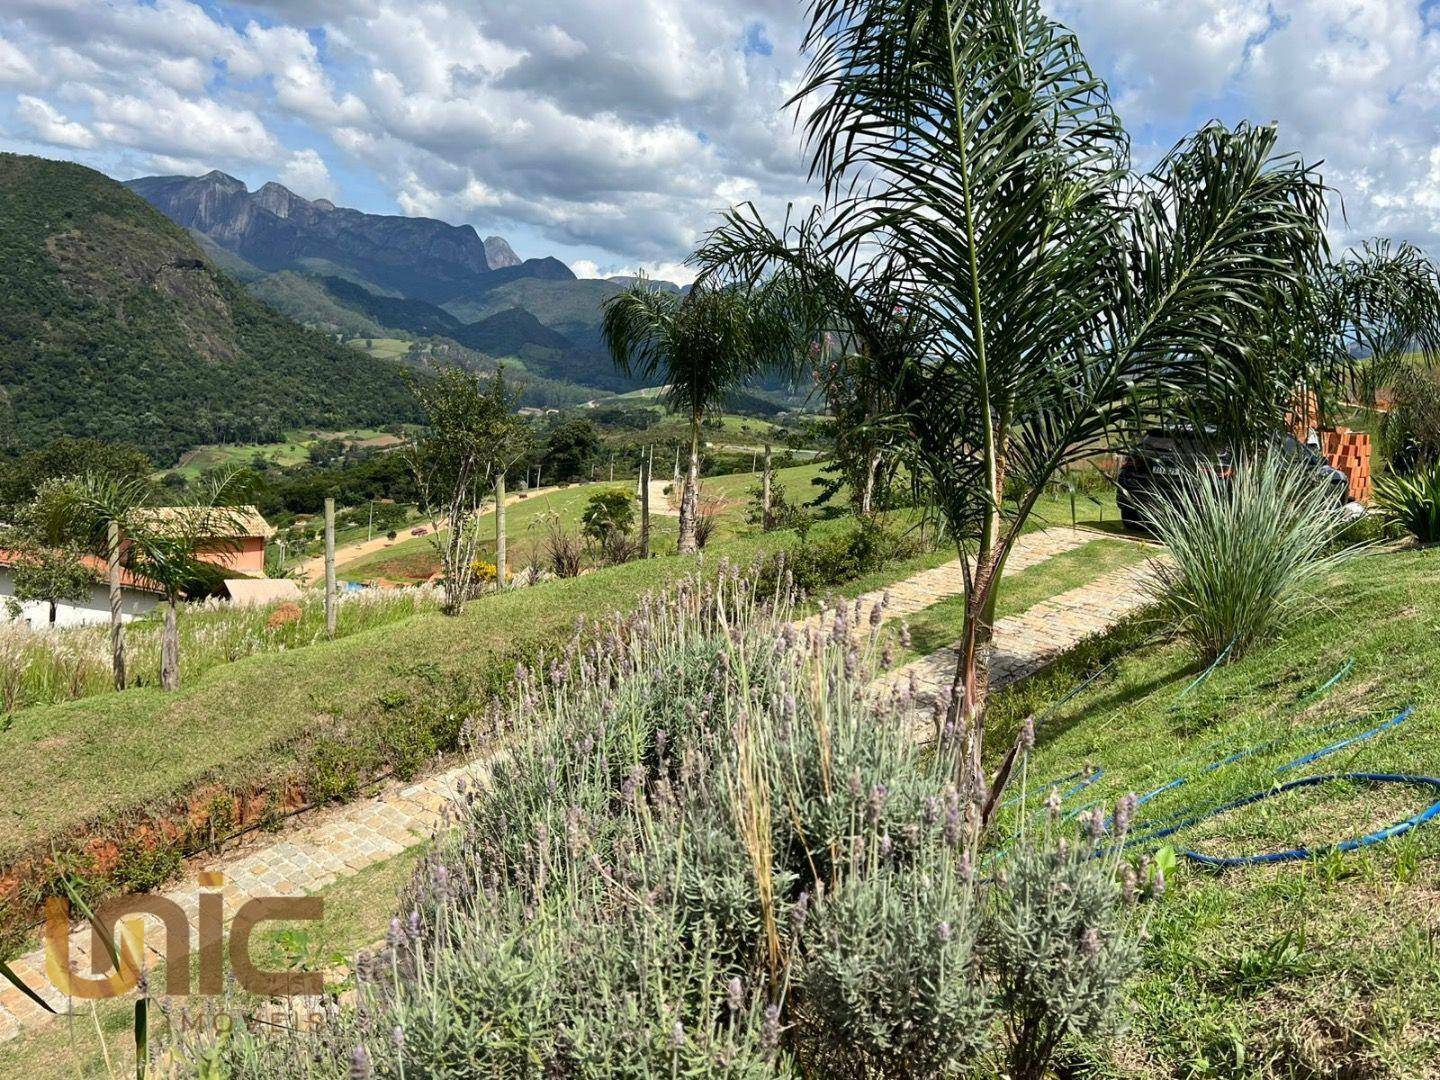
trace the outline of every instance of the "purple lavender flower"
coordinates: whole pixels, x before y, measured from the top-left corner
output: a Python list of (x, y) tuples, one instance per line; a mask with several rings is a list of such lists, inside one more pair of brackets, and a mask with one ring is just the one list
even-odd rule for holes
[(952, 929), (949, 921), (941, 921), (936, 928), (936, 934), (937, 938), (942, 944), (949, 943), (952, 937)]
[(1057, 820), (1061, 812), (1062, 798), (1058, 787), (1052, 787), (1046, 799), (1045, 806), (1047, 814), (1051, 821)]
[(810, 902), (810, 895), (808, 891), (802, 891), (799, 895), (794, 906), (791, 911), (790, 918), (793, 933), (798, 934), (803, 931), (807, 919)]
[(1033, 717), (1027, 717), (1022, 726), (1019, 737), (1020, 750), (1022, 754), (1027, 754), (1033, 750), (1035, 743), (1035, 727)]
[(1101, 943), (1098, 931), (1095, 927), (1088, 927), (1081, 936), (1080, 945), (1081, 954), (1088, 958), (1093, 959), (1099, 956), (1101, 949)]
[(403, 1027), (397, 1024), (392, 1028), (392, 1041), (397, 1049), (403, 1047), (405, 1040), (405, 1036)]
[(1124, 838), (1129, 831), (1138, 802), (1138, 797), (1133, 793), (1128, 793), (1118, 801), (1114, 815), (1114, 829), (1118, 838)]
[(761, 1032), (762, 1045), (768, 1050), (773, 1050), (779, 1046), (782, 1030), (780, 1022), (780, 1006), (772, 1003), (766, 1007)]
[(726, 993), (728, 1006), (733, 1014), (737, 1014), (742, 1010), (744, 1003), (744, 994), (742, 981), (738, 976), (734, 976), (728, 981)]
[(878, 822), (882, 815), (888, 798), (888, 788), (883, 783), (877, 783), (871, 787), (868, 799), (868, 815), (872, 823)]
[(674, 1024), (671, 1033), (670, 1044), (672, 1051), (678, 1051), (684, 1048), (685, 1040), (685, 1032), (683, 1023), (677, 1019)]
[(363, 1044), (355, 1046), (351, 1056), (349, 1074), (350, 1080), (369, 1080), (372, 1074), (370, 1058)]

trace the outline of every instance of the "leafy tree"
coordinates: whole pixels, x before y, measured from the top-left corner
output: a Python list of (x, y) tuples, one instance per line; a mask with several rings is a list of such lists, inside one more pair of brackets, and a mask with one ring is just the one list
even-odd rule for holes
[[(25, 603), (39, 602), (48, 605), (48, 622), (52, 626), (56, 623), (59, 603), (80, 601), (87, 598), (97, 576), (81, 562), (84, 553), (67, 535), (62, 521), (45, 512), (50, 501), (43, 490), (33, 502), (24, 508), (10, 527), (0, 532), (0, 547), (11, 553), (10, 572), (14, 589), (14, 596), (6, 600), (10, 618), (18, 618)], [(48, 481), (46, 486), (53, 486), (61, 481)]]
[(530, 429), (515, 412), (514, 396), (506, 384), (501, 370), (491, 380), (455, 366), (441, 368), (433, 381), (416, 387), (426, 418), (426, 432), (412, 441), (406, 451), (415, 479), (422, 507), (432, 520), (432, 539), (442, 558), (444, 598), (441, 609), (452, 616), (458, 614), (475, 587), (475, 567), (481, 542), (477, 519), (490, 496), (494, 480), (529, 450)]
[[(697, 253), (701, 265), (743, 281), (789, 281), (787, 294), (816, 330), (859, 344), (893, 399), (908, 465), (926, 484), (965, 560), (968, 596), (949, 713), (959, 781), (983, 809), (972, 822), (975, 836), (996, 809), (1009, 765), (990, 783), (982, 771), (986, 677), (982, 660), (1005, 560), (1051, 476), (1107, 440), (1122, 439), (1181, 391), (1214, 399), (1236, 384), (1267, 306), (1314, 275), (1324, 258), (1325, 189), (1318, 175), (1296, 159), (1275, 156), (1276, 132), (1268, 127), (1210, 125), (1182, 141), (1146, 176), (1131, 172), (1126, 133), (1073, 35), (1045, 15), (1040, 0), (812, 0), (807, 46), (812, 59), (801, 92), (814, 174), (824, 183), (825, 204), (802, 221), (773, 232), (750, 207), (734, 210)], [(1007, 481), (1019, 491), (1016, 504), (1003, 506)]]
[(73, 479), (86, 474), (105, 475), (124, 481), (143, 479), (153, 471), (154, 466), (150, 459), (137, 448), (124, 442), (113, 443), (91, 438), (59, 438), (10, 462), (0, 459), (0, 513), (30, 503), (48, 480)]
[(696, 531), (698, 512), (701, 429), (703, 419), (720, 412), (731, 392), (764, 367), (789, 361), (794, 342), (792, 327), (779, 307), (772, 307), (764, 290), (743, 290), (698, 284), (686, 295), (658, 291), (643, 281), (605, 301), (602, 334), (617, 367), (629, 376), (664, 379), (662, 402), (689, 420), (691, 439), (688, 467), (681, 498), (678, 549), (681, 554), (694, 554), (698, 549)]
[(602, 451), (602, 444), (595, 425), (587, 419), (576, 419), (562, 424), (551, 431), (544, 444), (542, 457), (545, 474), (552, 482), (570, 482), (589, 478), (592, 465), (599, 459)]
[(624, 541), (632, 532), (635, 522), (635, 500), (629, 492), (618, 489), (608, 489), (593, 493), (582, 510), (581, 521), (583, 534), (600, 545), (604, 551), (613, 555), (618, 544)]

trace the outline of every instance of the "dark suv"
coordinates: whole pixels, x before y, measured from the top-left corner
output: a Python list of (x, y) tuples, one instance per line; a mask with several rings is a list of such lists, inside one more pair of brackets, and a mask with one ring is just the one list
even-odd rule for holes
[[(1228, 477), (1232, 462), (1231, 451), (1217, 447), (1208, 437), (1192, 430), (1171, 430), (1151, 429), (1136, 447), (1123, 457), (1117, 480), (1117, 501), (1124, 524), (1131, 529), (1147, 531), (1144, 508), (1165, 495), (1170, 478), (1190, 473), (1210, 471)], [(1316, 484), (1327, 485), (1334, 493), (1337, 507), (1349, 503), (1349, 482), (1344, 473), (1330, 465), (1318, 451), (1287, 434), (1279, 443), (1279, 452), (1313, 470)]]

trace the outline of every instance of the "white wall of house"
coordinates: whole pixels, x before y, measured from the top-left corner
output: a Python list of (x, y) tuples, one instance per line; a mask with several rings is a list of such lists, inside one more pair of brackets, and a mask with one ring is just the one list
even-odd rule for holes
[[(78, 602), (63, 602), (57, 605), (56, 626), (65, 627), (109, 622), (109, 601), (108, 586), (101, 584), (91, 586), (88, 598)], [(157, 594), (131, 589), (122, 589), (122, 619), (127, 622), (151, 611), (162, 601)], [(37, 629), (42, 629), (49, 625), (49, 606), (41, 601), (24, 604), (18, 621), (26, 623)], [(14, 596), (13, 579), (8, 569), (0, 566), (0, 622), (9, 621), (7, 599)]]

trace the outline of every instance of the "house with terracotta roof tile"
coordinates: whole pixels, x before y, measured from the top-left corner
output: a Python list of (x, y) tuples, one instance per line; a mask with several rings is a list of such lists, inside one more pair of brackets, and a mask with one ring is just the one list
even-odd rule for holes
[[(105, 561), (94, 556), (86, 555), (80, 560), (92, 574), (93, 580), (85, 597), (77, 601), (62, 601), (56, 604), (55, 627), (69, 627), (108, 622), (110, 613), (107, 567)], [(163, 591), (127, 570), (121, 569), (122, 620), (127, 622), (151, 612), (163, 601)], [(24, 554), (0, 548), (0, 623), (8, 619), (5, 603), (15, 592), (12, 568), (25, 558)], [(49, 605), (41, 601), (24, 603), (15, 621), (43, 630), (49, 625)]]

